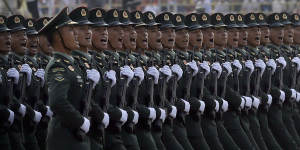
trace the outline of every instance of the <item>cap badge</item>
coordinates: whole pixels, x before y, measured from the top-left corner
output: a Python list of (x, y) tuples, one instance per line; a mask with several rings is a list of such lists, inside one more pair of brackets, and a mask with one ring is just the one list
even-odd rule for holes
[(230, 21), (234, 22), (233, 21), (235, 20), (233, 15), (230, 15)]
[(19, 17), (15, 17), (14, 20), (15, 23), (20, 23), (20, 18)]
[(124, 18), (128, 18), (128, 15), (126, 11), (123, 11), (123, 16)]
[(136, 19), (140, 19), (140, 13), (138, 12), (137, 11), (135, 15)]
[(207, 21), (207, 16), (206, 15), (202, 15), (202, 19), (203, 21)]
[(103, 17), (102, 16), (101, 10), (97, 10), (96, 13), (96, 17), (101, 18), (99, 17)]
[(81, 11), (81, 16), (86, 16), (86, 11), (87, 10), (83, 9)]
[(148, 13), (148, 18), (151, 20), (153, 20), (153, 15), (150, 13)]
[(48, 22), (48, 20), (46, 19), (43, 20), (43, 25), (45, 26)]
[(255, 18), (254, 14), (251, 14), (250, 17), (251, 20), (255, 20)]
[(261, 13), (259, 16), (259, 20), (264, 20), (264, 17)]
[(29, 20), (28, 23), (28, 27), (33, 27), (33, 24), (32, 20)]
[(116, 19), (118, 17), (118, 13), (117, 10), (114, 10), (113, 15)]
[(194, 21), (192, 22), (197, 21), (196, 16), (194, 15), (191, 16), (191, 21)]
[(164, 15), (164, 20), (167, 21), (169, 21), (169, 15), (167, 14)]
[(221, 21), (221, 16), (218, 14), (216, 17), (217, 22), (218, 21)]
[(283, 14), (283, 19), (287, 20), (285, 19), (287, 19), (287, 15), (285, 14)]
[(299, 20), (299, 16), (297, 14), (296, 16), (295, 14), (294, 19), (298, 21)]
[(277, 14), (274, 16), (275, 20), (279, 21), (277, 20), (279, 20), (279, 16)]
[(182, 20), (180, 16), (176, 16), (176, 20), (177, 22), (181, 22)]
[(0, 24), (4, 24), (4, 20), (3, 17), (0, 17)]
[(243, 20), (241, 15), (238, 15), (238, 21), (243, 21)]

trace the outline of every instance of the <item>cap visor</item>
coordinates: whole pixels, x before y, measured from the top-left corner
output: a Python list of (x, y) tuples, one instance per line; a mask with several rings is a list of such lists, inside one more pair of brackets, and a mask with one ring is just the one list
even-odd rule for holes
[(291, 25), (293, 23), (289, 21), (285, 21), (281, 23), (284, 25)]
[(83, 21), (78, 21), (77, 24), (80, 25), (90, 25), (95, 24), (91, 22), (86, 20), (81, 20)]
[(249, 27), (255, 27), (259, 25), (256, 23), (251, 23), (246, 25)]
[(182, 25), (178, 25), (180, 26), (175, 26), (175, 30), (180, 30), (188, 28), (188, 26)]
[(23, 30), (26, 30), (26, 28), (22, 26), (17, 26), (19, 27), (16, 27), (10, 30), (10, 32), (15, 32)]
[(26, 31), (27, 35), (35, 35), (39, 33), (35, 30), (28, 30)]
[(94, 22), (94, 24), (92, 24), (92, 26), (97, 27), (107, 27), (109, 25), (104, 22)]
[(297, 27), (300, 26), (300, 22), (296, 22), (298, 23), (293, 23), (293, 26)]
[(279, 23), (274, 23), (269, 25), (271, 27), (283, 27), (283, 24)]
[(113, 21), (113, 22), (107, 24), (110, 26), (119, 26), (123, 25), (121, 22), (117, 21)]
[(240, 27), (236, 24), (231, 24), (229, 25), (225, 26), (228, 28), (236, 28)]
[(204, 24), (200, 26), (204, 27), (202, 28), (206, 28), (213, 27), (213, 25), (209, 24)]
[(202, 26), (201, 26), (197, 24), (197, 25), (190, 26), (189, 25), (188, 30), (196, 30), (202, 28)]
[(172, 24), (163, 24), (158, 27), (162, 28), (172, 28), (176, 27)]
[(218, 24), (212, 26), (218, 28), (221, 27), (225, 27), (227, 26), (223, 23)]

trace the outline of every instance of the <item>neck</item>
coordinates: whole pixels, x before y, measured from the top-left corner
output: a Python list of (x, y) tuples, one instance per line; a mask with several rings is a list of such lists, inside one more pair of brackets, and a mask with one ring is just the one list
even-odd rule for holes
[(180, 47), (175, 44), (175, 49), (178, 50), (186, 52), (187, 51), (187, 47)]
[(198, 52), (199, 50), (200, 52), (201, 48), (196, 46), (190, 45), (188, 47), (189, 50), (193, 50)]
[(54, 47), (55, 51), (63, 53), (70, 54), (70, 51), (65, 48), (61, 42), (57, 42), (53, 44), (53, 49)]
[(144, 54), (145, 52), (146, 51), (142, 48), (137, 47), (134, 51), (140, 54)]
[(80, 46), (80, 51), (87, 53), (88, 53), (88, 47)]
[(225, 45), (221, 45), (215, 44), (215, 48), (220, 49), (218, 50), (223, 50), (225, 47)]

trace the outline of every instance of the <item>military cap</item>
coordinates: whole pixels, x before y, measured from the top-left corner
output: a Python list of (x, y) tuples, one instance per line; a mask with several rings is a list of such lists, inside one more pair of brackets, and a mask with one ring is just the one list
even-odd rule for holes
[(198, 19), (198, 14), (194, 13), (192, 13), (190, 14), (185, 17), (185, 23), (188, 27), (189, 30), (195, 30), (203, 27), (199, 24)]
[(52, 19), (48, 17), (43, 17), (39, 19), (35, 22), (34, 26), (35, 24), (35, 28), (38, 32), (39, 31)]
[(226, 27), (226, 25), (224, 23), (224, 17), (222, 13), (216, 13), (212, 15), (211, 16), (211, 24), (215, 27)]
[(290, 25), (293, 23), (290, 21), (290, 17), (291, 17), (288, 13), (284, 12), (282, 12), (281, 14), (280, 12), (281, 23), (284, 25)]
[(105, 22), (110, 26), (118, 26), (122, 25), (122, 24), (119, 19), (119, 15), (121, 15), (117, 9), (112, 9), (108, 11), (107, 12), (104, 18)]
[(89, 13), (88, 20), (94, 24), (91, 26), (108, 26), (104, 20), (104, 15), (105, 17), (106, 11), (104, 9), (100, 8), (95, 8), (89, 11)]
[(256, 17), (255, 13), (249, 13), (245, 15), (244, 18), (244, 23), (249, 27), (257, 27), (259, 25), (256, 21)]
[(66, 7), (64, 8), (54, 17), (38, 32), (42, 34), (45, 33), (50, 33), (64, 26), (69, 25), (74, 25), (78, 23), (73, 21), (69, 18), (68, 13), (68, 8)]
[(211, 25), (210, 20), (211, 19), (210, 15), (206, 13), (200, 13), (197, 17), (198, 23), (204, 28), (212, 27), (212, 23)]
[(26, 27), (26, 31), (27, 35), (34, 35), (38, 34), (37, 30), (35, 28), (35, 21), (32, 19), (26, 19), (24, 22), (24, 26)]
[(229, 28), (235, 28), (239, 27), (236, 23), (236, 19), (237, 19), (235, 15), (233, 14), (228, 14), (224, 16), (224, 22), (227, 26)]
[(173, 23), (175, 26), (175, 30), (179, 30), (187, 28), (187, 27), (184, 22), (185, 22), (185, 16), (181, 14), (174, 14), (171, 19)]
[(280, 14), (278, 13), (274, 13), (270, 14), (267, 18), (267, 23), (268, 23), (270, 27), (281, 27), (284, 25), (281, 23)]
[(171, 19), (173, 15), (173, 14), (169, 12), (165, 12), (160, 14), (155, 18), (155, 21), (158, 23), (160, 23), (160, 28), (173, 28), (175, 27), (171, 20)]
[(153, 12), (149, 11), (148, 11), (144, 13), (143, 12), (143, 16), (142, 19), (143, 17), (143, 22), (148, 26), (155, 26), (160, 24), (156, 22), (155, 21), (155, 14)]
[(130, 21), (131, 21), (137, 25), (135, 26), (143, 26), (147, 25), (143, 22), (142, 17), (142, 12), (140, 11), (134, 11), (129, 14)]
[(7, 18), (5, 16), (1, 15), (0, 16), (0, 32), (10, 31), (10, 29), (6, 26)]
[(120, 10), (119, 12), (120, 16), (119, 14), (119, 20), (122, 24), (123, 25), (136, 25), (136, 23), (132, 22), (129, 17), (129, 13), (130, 14), (128, 10)]
[(88, 7), (79, 7), (75, 9), (69, 14), (69, 16), (73, 21), (78, 23), (78, 25), (90, 25), (94, 23), (91, 23), (88, 19), (89, 12), (87, 8)]
[(259, 25), (260, 26), (268, 26), (267, 22), (266, 21), (266, 15), (263, 13), (256, 13), (256, 21)]
[(244, 15), (240, 14), (236, 14), (237, 18), (236, 16), (237, 20), (236, 21), (237, 25), (241, 28), (245, 28), (249, 26), (245, 25), (244, 19)]
[(14, 15), (9, 17), (8, 16), (7, 22), (6, 24), (9, 29), (11, 29), (11, 32), (14, 32), (27, 29), (23, 26), (24, 20), (25, 20), (23, 16), (19, 15)]
[(300, 26), (300, 21), (299, 17), (300, 19), (299, 14), (295, 14), (297, 13), (293, 14), (292, 14), (290, 18), (290, 19), (293, 24), (293, 26)]

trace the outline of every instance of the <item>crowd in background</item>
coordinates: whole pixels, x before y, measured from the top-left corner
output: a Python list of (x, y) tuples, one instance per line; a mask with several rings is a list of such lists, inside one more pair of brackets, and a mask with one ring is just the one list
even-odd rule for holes
[(290, 13), (295, 12), (300, 13), (300, 0), (2, 0), (0, 3), (0, 14), (7, 15), (19, 13), (25, 16), (30, 17), (36, 18), (44, 16), (52, 16), (65, 6), (67, 6), (72, 9), (81, 5), (89, 7), (101, 7), (105, 9), (116, 8), (122, 8), (131, 10), (150, 11), (157, 13), (168, 11), (176, 12), (185, 14), (193, 12), (203, 12), (212, 13), (216, 12), (229, 13), (237, 13), (260, 12), (268, 13), (273, 12), (281, 12), (285, 11)]

